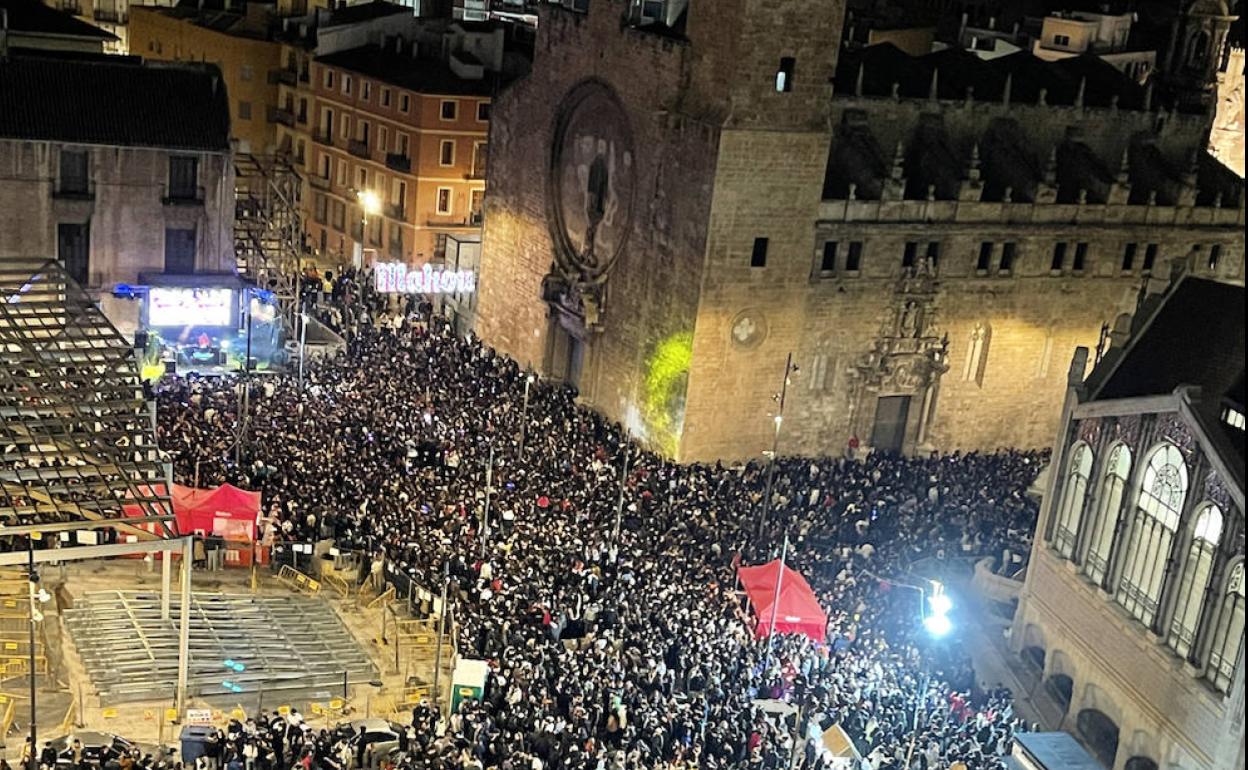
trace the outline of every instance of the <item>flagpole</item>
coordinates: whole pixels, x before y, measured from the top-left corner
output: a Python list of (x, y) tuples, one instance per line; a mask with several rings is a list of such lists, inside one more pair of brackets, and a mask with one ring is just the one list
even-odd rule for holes
[(784, 538), (777, 577), (767, 641), (767, 664), (764, 670), (770, 666), (773, 648), (772, 639), (774, 635), (778, 616), (779, 603), (789, 541), (787, 533)]

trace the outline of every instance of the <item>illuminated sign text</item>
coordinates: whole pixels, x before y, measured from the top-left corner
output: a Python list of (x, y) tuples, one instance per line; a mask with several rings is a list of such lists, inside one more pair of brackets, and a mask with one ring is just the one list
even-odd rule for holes
[(381, 293), (419, 293), (424, 294), (475, 293), (475, 274), (471, 271), (454, 271), (426, 264), (421, 269), (409, 271), (405, 263), (380, 263), (374, 266), (376, 290)]

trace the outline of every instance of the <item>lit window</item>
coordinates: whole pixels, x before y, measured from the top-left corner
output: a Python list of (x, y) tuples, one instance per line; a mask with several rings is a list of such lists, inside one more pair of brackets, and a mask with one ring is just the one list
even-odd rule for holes
[(1119, 443), (1110, 451), (1103, 475), (1088, 544), (1084, 571), (1096, 584), (1101, 584), (1107, 576), (1108, 562), (1112, 550), (1114, 535), (1120, 515), (1124, 493), (1131, 469), (1132, 460), (1130, 450), (1125, 444)]
[(1246, 423), (1245, 414), (1234, 408), (1227, 407), (1223, 412), (1222, 418), (1224, 423), (1239, 430), (1244, 431)]
[(1212, 631), (1205, 668), (1205, 678), (1219, 691), (1228, 693), (1235, 678), (1237, 661), (1239, 660), (1244, 642), (1245, 592), (1244, 562), (1240, 560), (1232, 569), (1220, 601), (1209, 627)]
[(437, 214), (442, 215), (450, 215), (452, 212), (452, 189), (440, 186), (437, 191), (436, 203), (437, 207)]
[(1053, 543), (1063, 557), (1070, 558), (1073, 554), (1082, 519), (1093, 462), (1093, 454), (1087, 443), (1079, 442), (1073, 449), (1068, 464), (1065, 482), (1060, 500), (1057, 522), (1053, 537)]
[(1155, 449), (1147, 461), (1142, 484), (1138, 493), (1128, 541), (1124, 554), (1124, 566), (1117, 594), (1118, 602), (1145, 625), (1151, 627), (1156, 619), (1161, 592), (1165, 579), (1171, 545), (1178, 526), (1188, 488), (1188, 471), (1180, 451), (1175, 445), (1167, 443)]
[(792, 91), (795, 63), (794, 57), (783, 57), (776, 73), (776, 80), (775, 84), (777, 92), (786, 93)]
[(1181, 657), (1187, 658), (1192, 652), (1199, 619), (1213, 571), (1214, 561), (1222, 530), (1223, 520), (1221, 511), (1214, 505), (1206, 505), (1198, 514), (1196, 526), (1178, 585), (1177, 600), (1168, 638), (1168, 645)]

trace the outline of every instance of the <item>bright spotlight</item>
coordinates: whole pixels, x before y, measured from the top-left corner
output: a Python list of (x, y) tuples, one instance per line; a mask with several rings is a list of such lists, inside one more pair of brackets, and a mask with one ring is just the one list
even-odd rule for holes
[(929, 634), (936, 638), (940, 638), (946, 636), (952, 629), (952, 624), (948, 617), (944, 615), (933, 615), (924, 619), (924, 625)]
[(952, 608), (952, 602), (946, 594), (941, 593), (931, 597), (930, 602), (931, 609), (934, 615), (943, 616), (948, 614)]

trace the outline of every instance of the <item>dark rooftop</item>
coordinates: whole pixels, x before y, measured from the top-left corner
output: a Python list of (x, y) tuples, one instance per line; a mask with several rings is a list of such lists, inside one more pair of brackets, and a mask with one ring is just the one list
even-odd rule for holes
[(7, 15), (8, 27), (11, 31), (34, 34), (87, 38), (101, 41), (117, 39), (114, 35), (96, 26), (45, 5), (38, 0), (0, 0), (0, 9), (4, 9)]
[(1101, 372), (1094, 371), (1089, 380), (1089, 394), (1095, 401), (1168, 394), (1183, 385), (1198, 386), (1202, 391), (1202, 402), (1216, 407), (1224, 396), (1242, 385), (1245, 361), (1245, 287), (1187, 275), (1180, 279), (1149, 318), (1145, 319), (1123, 350), (1121, 358)]
[(335, 26), (356, 23), (370, 20), (399, 13), (413, 14), (413, 10), (409, 7), (379, 0), (375, 0), (372, 2), (336, 8), (330, 13), (328, 21), (323, 24), (327, 26)]
[[(1111, 65), (1094, 55), (1084, 55), (1047, 63), (1026, 50), (986, 61), (961, 48), (951, 48), (917, 57), (910, 56), (889, 42), (845, 52), (840, 58), (834, 80), (837, 96), (855, 95), (861, 70), (862, 96), (890, 97), (895, 83), (901, 98), (928, 98), (935, 74), (938, 99), (962, 101), (973, 88), (973, 99), (983, 102), (1001, 102), (1005, 100), (1007, 82), (1009, 99), (1015, 103), (1038, 103), (1042, 89), (1048, 105), (1074, 105), (1082, 92), (1083, 104), (1089, 107), (1108, 107), (1115, 103), (1123, 110), (1141, 110), (1146, 104), (1145, 89)], [(1158, 98), (1153, 106), (1161, 106)]]
[(435, 59), (417, 58), (373, 45), (369, 45), (317, 57), (318, 62), (379, 80), (414, 92), (435, 95), (489, 95), (494, 92), (495, 77), (489, 73), (483, 80), (467, 80), (456, 75), (446, 63)]
[(229, 149), (228, 99), (217, 69), (209, 65), (144, 64), (131, 57), (67, 57), (34, 51), (0, 59), (0, 137), (18, 139), (224, 152)]

